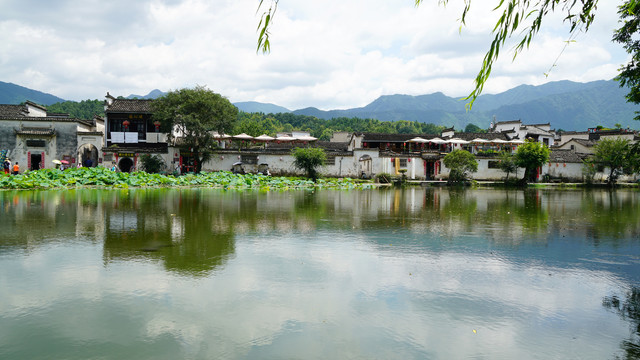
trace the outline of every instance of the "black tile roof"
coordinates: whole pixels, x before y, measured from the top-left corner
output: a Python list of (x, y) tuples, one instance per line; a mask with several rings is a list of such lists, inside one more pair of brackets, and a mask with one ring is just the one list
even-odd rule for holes
[(574, 141), (586, 147), (593, 147), (596, 143), (595, 141), (584, 139), (572, 139), (566, 142)]
[(26, 107), (23, 105), (14, 105), (0, 104), (0, 118), (10, 118), (23, 117), (25, 116), (24, 112), (26, 111)]
[(571, 150), (557, 149), (551, 150), (549, 162), (552, 163), (581, 163), (583, 159), (589, 156), (588, 154), (579, 154)]
[(107, 107), (106, 111), (107, 113), (112, 112), (141, 113), (151, 113), (151, 103), (154, 101), (150, 99), (115, 99), (112, 104)]

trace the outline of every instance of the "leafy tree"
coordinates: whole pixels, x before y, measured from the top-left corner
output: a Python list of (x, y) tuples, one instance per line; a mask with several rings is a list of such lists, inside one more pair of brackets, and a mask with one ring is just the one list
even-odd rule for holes
[(510, 173), (515, 173), (517, 170), (515, 155), (506, 151), (500, 152), (498, 167), (506, 173), (505, 182), (508, 182), (509, 177)]
[(238, 110), (224, 97), (202, 86), (197, 86), (193, 89), (186, 88), (169, 92), (164, 96), (157, 99), (152, 103), (153, 119), (161, 122), (161, 129), (169, 133), (169, 140), (180, 138), (182, 147), (191, 150), (196, 160), (196, 174), (202, 170), (202, 164), (211, 158), (214, 140), (212, 132), (227, 133), (231, 131), (237, 119)]
[(294, 160), (293, 165), (297, 168), (306, 172), (308, 178), (312, 179), (314, 182), (319, 178), (318, 167), (325, 165), (326, 159), (326, 154), (324, 150), (320, 148), (308, 147), (306, 148), (295, 148), (292, 153)]
[(148, 173), (160, 173), (166, 170), (166, 164), (161, 157), (157, 155), (144, 154), (140, 157), (141, 165), (141, 169)]
[(71, 117), (81, 119), (93, 119), (94, 115), (98, 115), (104, 117), (104, 102), (96, 99), (97, 100), (83, 100), (79, 102), (71, 101), (60, 102), (47, 106), (47, 111), (50, 113), (68, 113)]
[[(540, 29), (543, 21), (549, 13), (560, 12), (564, 13), (564, 21), (570, 25), (569, 36), (570, 41), (581, 32), (587, 31), (594, 19), (596, 7), (598, 0), (501, 0), (495, 9), (498, 16), (493, 31), (494, 37), (484, 58), (479, 72), (475, 80), (475, 88), (467, 98), (471, 100), (469, 108), (482, 91), (484, 86), (490, 75), (494, 63), (498, 58), (507, 40), (516, 35), (520, 37), (514, 49), (514, 58), (523, 50), (529, 47), (533, 39)], [(263, 11), (258, 28), (258, 45), (257, 50), (267, 54), (270, 50), (270, 36), (269, 29), (278, 6), (279, 0), (271, 0), (271, 4), (267, 11)], [(636, 0), (626, 0), (625, 5), (621, 6), (620, 11), (629, 14), (635, 20), (638, 5)], [(465, 25), (466, 18), (470, 10), (471, 0), (464, 0), (464, 8), (460, 19), (461, 25)], [(627, 41), (632, 42), (631, 35), (637, 32), (637, 23), (628, 26), (629, 37)], [(258, 12), (263, 5), (264, 0), (259, 0)], [(425, 0), (414, 0), (416, 5), (420, 5)], [(446, 5), (450, 0), (440, 0), (439, 3)], [(640, 46), (636, 44), (633, 51), (635, 55)], [(636, 85), (640, 85), (640, 76), (638, 78)], [(637, 90), (638, 97), (640, 101), (640, 90)]]
[[(640, 3), (636, 0), (626, 0), (619, 8), (618, 13), (622, 26), (614, 32), (613, 41), (623, 44), (624, 49), (632, 56), (630, 62), (619, 69), (620, 73), (616, 78), (620, 83), (621, 86), (626, 86), (630, 89), (626, 97), (627, 101), (637, 104), (640, 103), (640, 66), (638, 63), (640, 60), (640, 43), (637, 39), (637, 35), (640, 30)], [(640, 116), (637, 111), (635, 120), (640, 120)]]
[(582, 162), (582, 172), (584, 179), (585, 183), (590, 184), (594, 183), (593, 182), (594, 177), (597, 171), (597, 170), (594, 163), (593, 163), (592, 159), (584, 159)]
[(594, 147), (593, 161), (601, 165), (609, 168), (610, 172), (607, 181), (610, 184), (615, 184), (618, 174), (622, 173), (623, 169), (631, 167), (630, 158), (631, 155), (629, 143), (628, 139), (618, 138), (602, 138)]
[(450, 169), (448, 182), (460, 182), (465, 180), (469, 172), (476, 172), (478, 168), (478, 163), (474, 155), (465, 150), (456, 149), (443, 158), (443, 162), (446, 167)]
[(485, 130), (474, 124), (469, 123), (465, 128), (464, 131), (466, 133), (486, 133), (486, 130)]
[(530, 181), (535, 181), (536, 169), (548, 162), (550, 154), (550, 149), (543, 144), (529, 139), (525, 143), (520, 145), (517, 149), (515, 157), (516, 166), (525, 168), (525, 173), (522, 180), (525, 184)]

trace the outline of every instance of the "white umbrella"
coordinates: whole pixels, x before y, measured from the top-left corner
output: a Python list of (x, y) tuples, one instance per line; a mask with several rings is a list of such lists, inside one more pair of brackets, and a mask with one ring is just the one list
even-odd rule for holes
[(55, 159), (51, 161), (53, 162), (52, 163), (59, 165), (63, 163), (59, 160)]
[(457, 138), (453, 138), (449, 140), (446, 142), (453, 144), (469, 144), (469, 141), (468, 141), (461, 139)]
[(479, 138), (477, 138), (472, 140), (469, 142), (474, 143), (487, 143), (491, 141), (483, 139)]
[(220, 134), (216, 132), (213, 136), (215, 140), (216, 139), (219, 140), (226, 139), (230, 139), (232, 136), (225, 134)]
[(296, 138), (289, 136), (285, 135), (283, 136), (279, 136), (274, 140), (279, 141), (295, 141), (296, 139)]
[(436, 137), (437, 138), (428, 139), (427, 141), (431, 143), (439, 144), (443, 144), (448, 142), (440, 138)]
[(264, 134), (255, 138), (254, 140), (259, 141), (271, 141), (275, 139), (274, 137), (269, 136), (265, 134)]
[(523, 144), (525, 142), (522, 140), (516, 139), (514, 140), (510, 140), (509, 143), (519, 144)]
[(490, 141), (493, 143), (497, 143), (500, 144), (507, 143), (509, 142), (501, 139), (494, 139)]
[(255, 139), (252, 136), (248, 135), (245, 133), (240, 133), (242, 134), (232, 136), (234, 139), (243, 140), (250, 140)]
[(317, 139), (317, 138), (310, 136), (304, 135), (306, 136), (303, 136), (295, 137), (296, 140), (305, 142), (316, 141)]
[(407, 140), (406, 142), (411, 142), (424, 143), (428, 141), (424, 139), (418, 136), (419, 137), (416, 137), (412, 139)]
[(426, 143), (429, 141), (420, 137), (417, 137), (412, 139), (406, 141), (406, 142), (417, 143)]

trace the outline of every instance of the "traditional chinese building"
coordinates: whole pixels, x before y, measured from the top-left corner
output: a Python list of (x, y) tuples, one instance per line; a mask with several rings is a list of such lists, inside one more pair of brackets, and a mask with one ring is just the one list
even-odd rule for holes
[(160, 123), (152, 121), (151, 104), (153, 100), (142, 99), (128, 99), (116, 98), (107, 93), (105, 107), (105, 123), (104, 156), (105, 166), (116, 165), (122, 172), (128, 172), (136, 169), (141, 155), (146, 154), (158, 154), (167, 160), (168, 154), (168, 147), (166, 134), (159, 132)]
[(97, 116), (90, 120), (72, 118), (67, 114), (51, 113), (43, 106), (28, 101), (21, 105), (0, 105), (0, 161), (9, 156), (14, 164), (18, 161), (21, 171), (55, 167), (53, 160), (61, 160), (69, 166), (85, 163), (91, 166), (97, 166), (101, 160), (100, 153), (103, 141), (104, 120)]

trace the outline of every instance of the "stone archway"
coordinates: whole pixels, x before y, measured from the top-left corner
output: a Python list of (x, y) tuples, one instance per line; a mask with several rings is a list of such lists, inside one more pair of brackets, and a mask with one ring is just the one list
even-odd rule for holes
[(92, 144), (82, 144), (78, 149), (78, 164), (84, 167), (96, 167), (98, 164), (98, 149)]
[(118, 167), (119, 168), (121, 172), (131, 172), (132, 169), (134, 165), (134, 161), (130, 158), (128, 157), (119, 158)]

